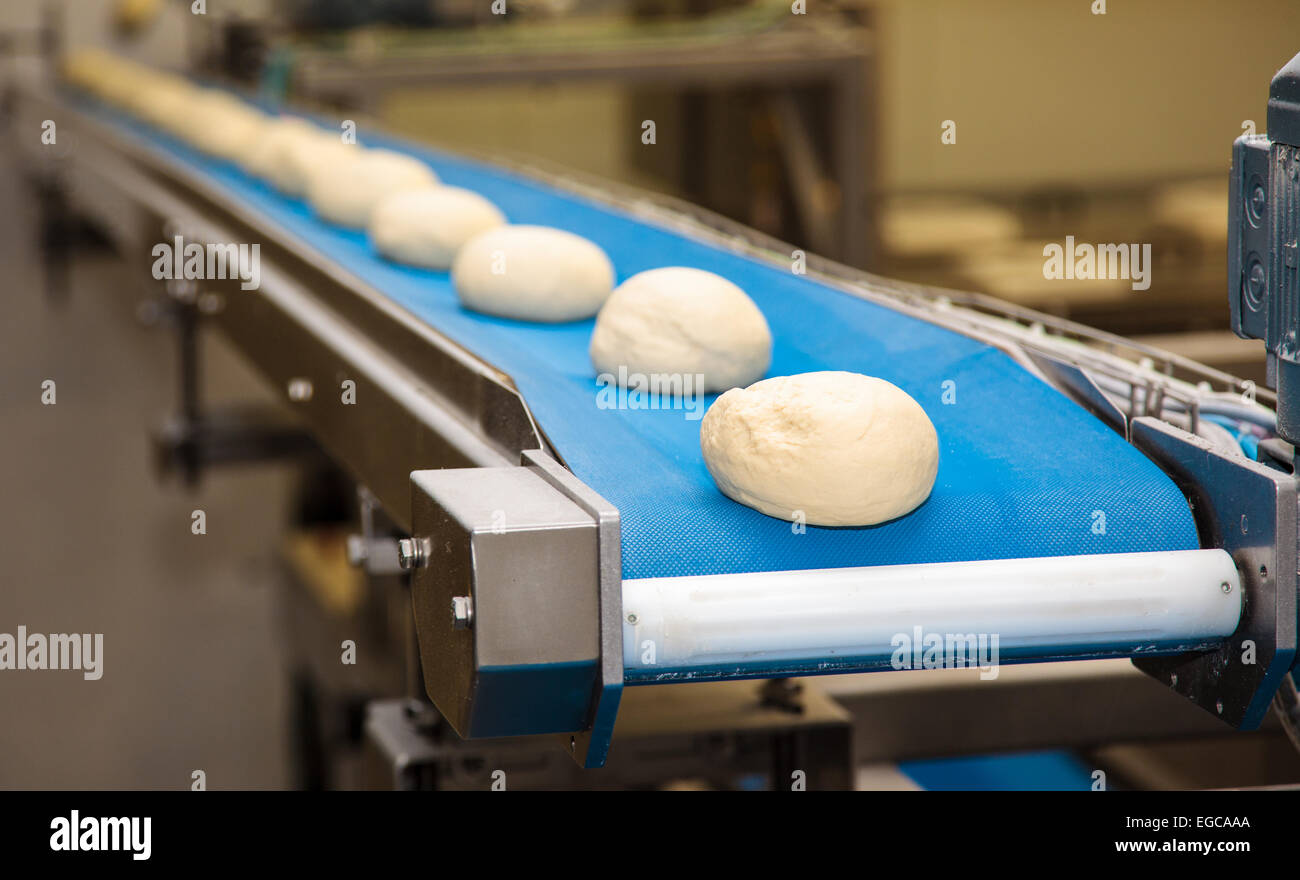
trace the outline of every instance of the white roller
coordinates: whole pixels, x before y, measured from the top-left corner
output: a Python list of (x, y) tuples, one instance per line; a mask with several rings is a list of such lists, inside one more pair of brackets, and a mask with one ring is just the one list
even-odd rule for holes
[(1175, 551), (627, 580), (623, 583), (625, 668), (649, 673), (717, 665), (760, 668), (775, 663), (817, 662), (852, 657), (891, 657), (902, 636), (909, 640), (917, 634), (997, 636), (1000, 652), (1039, 648), (1046, 657), (1103, 649), (1136, 653), (1172, 643), (1203, 644), (1232, 634), (1241, 615), (1241, 580), (1229, 554), (1221, 550)]

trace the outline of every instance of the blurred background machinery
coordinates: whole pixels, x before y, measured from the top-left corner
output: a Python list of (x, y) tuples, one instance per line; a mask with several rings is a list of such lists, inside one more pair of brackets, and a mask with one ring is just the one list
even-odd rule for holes
[[(1226, 269), (1226, 137), (1263, 129), (1264, 107), (1249, 86), (1269, 78), (1271, 59), (1288, 56), (1291, 3), (1258, 0), (1259, 16), (1280, 25), (1261, 33), (1208, 0), (1179, 4), (1150, 0), (1101, 14), (1014, 0), (838, 0), (797, 16), (787, 2), (510, 2), (496, 15), (490, 3), (383, 0), (368, 2), (217, 0), (196, 16), (184, 2), (96, 0), (69, 24), (69, 42), (107, 42), (156, 62), (202, 70), (373, 116), (389, 129), (455, 149), (559, 165), (682, 199), (846, 264), (927, 284), (972, 290), (1126, 335), (1147, 335), (1216, 366), (1248, 367), (1257, 349), (1223, 337), (1227, 314), (1217, 285)], [(1150, 242), (1157, 267), (1150, 290), (1136, 291), (1120, 280), (1064, 282), (1042, 278), (1043, 247), (1068, 235), (1082, 242)], [(15, 25), (32, 19), (35, 0), (5, 13)], [(642, 143), (642, 123), (656, 122), (657, 144)]]

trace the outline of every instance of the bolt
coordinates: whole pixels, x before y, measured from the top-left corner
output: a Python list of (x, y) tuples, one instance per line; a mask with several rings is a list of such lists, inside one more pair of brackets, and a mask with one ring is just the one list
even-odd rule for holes
[(1262, 218), (1266, 201), (1266, 195), (1262, 185), (1256, 184), (1252, 191), (1249, 207), (1252, 217), (1257, 221)]
[(405, 538), (398, 541), (398, 556), (399, 566), (404, 570), (411, 570), (424, 566), (426, 559), (422, 542), (412, 538)]
[(634, 625), (638, 622), (638, 615), (635, 613), (629, 613), (626, 617), (627, 623)]
[(1232, 587), (1230, 583), (1226, 581), (1221, 583), (1221, 589), (1223, 593), (1228, 594), (1232, 592)]
[(1248, 269), (1246, 287), (1247, 301), (1252, 310), (1257, 310), (1261, 305), (1266, 288), (1267, 278), (1263, 263), (1256, 259), (1251, 262)]
[(454, 596), (451, 602), (452, 624), (455, 630), (465, 630), (472, 626), (473, 620), (473, 606), (472, 599), (468, 596)]
[(290, 400), (296, 402), (305, 402), (310, 401), (313, 395), (314, 391), (311, 379), (299, 377), (290, 380), (287, 387), (287, 393)]
[(347, 556), (350, 565), (358, 567), (362, 566), (368, 559), (368, 548), (364, 536), (360, 535), (349, 535), (346, 542)]

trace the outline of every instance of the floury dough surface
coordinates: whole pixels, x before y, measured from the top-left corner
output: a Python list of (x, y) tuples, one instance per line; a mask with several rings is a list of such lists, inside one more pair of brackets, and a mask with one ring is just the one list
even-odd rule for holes
[(694, 268), (670, 267), (644, 271), (628, 279), (613, 292), (598, 315), (590, 347), (591, 358), (598, 374), (620, 375), (620, 366), (628, 373), (703, 376), (703, 391), (714, 392), (746, 385), (762, 377), (771, 362), (772, 338), (767, 322), (754, 302), (736, 285), (718, 275)]
[(314, 210), (324, 221), (351, 228), (364, 228), (368, 226), (375, 206), (386, 197), (402, 190), (427, 187), (438, 182), (436, 175), (427, 165), (412, 157), (388, 150), (376, 149), (331, 150), (318, 154), (310, 163), (307, 178), (307, 197)]
[(264, 130), (263, 137), (246, 151), (243, 163), (245, 170), (257, 177), (261, 177), (286, 194), (300, 196), (305, 192), (306, 178), (305, 164), (301, 170), (290, 165), (295, 160), (294, 151), (300, 149), (307, 153), (314, 147), (328, 149), (336, 145), (341, 149), (345, 146), (340, 139), (304, 119), (291, 116), (271, 118)]
[(369, 231), (372, 242), (380, 253), (394, 261), (436, 269), (448, 269), (461, 246), (478, 233), (503, 225), (506, 218), (494, 204), (471, 190), (445, 186), (431, 186), (426, 188), (403, 190), (389, 195), (377, 204), (372, 214)]
[(183, 136), (190, 121), (189, 115), (197, 90), (184, 82), (169, 78), (161, 78), (157, 81), (141, 88), (134, 98), (130, 109), (147, 122), (168, 132), (174, 136)]
[(285, 135), (280, 147), (270, 158), (266, 178), (283, 193), (294, 198), (306, 198), (313, 169), (325, 166), (336, 166), (357, 156), (363, 148), (356, 144), (343, 142), (340, 135), (322, 130), (311, 133), (301, 132), (295, 135)]
[(180, 119), (184, 121), (184, 128), (177, 133), (203, 152), (223, 160), (242, 162), (248, 153), (264, 136), (268, 118), (264, 114), (242, 101), (225, 93), (212, 90), (204, 90), (183, 106), (184, 112)]
[(938, 473), (938, 440), (936, 430), (921, 405), (897, 386), (881, 379), (850, 372), (827, 371), (767, 379), (744, 389), (734, 389), (720, 396), (702, 418), (700, 440), (705, 463), (721, 491), (732, 499), (773, 517), (821, 526), (869, 526), (910, 513), (928, 498)]
[(458, 298), (466, 308), (488, 314), (529, 321), (554, 323), (587, 319), (597, 312), (612, 292), (614, 277), (613, 265), (602, 249), (583, 237), (555, 228), (527, 225), (507, 225), (482, 232), (466, 242), (457, 255), (452, 266), (452, 279)]

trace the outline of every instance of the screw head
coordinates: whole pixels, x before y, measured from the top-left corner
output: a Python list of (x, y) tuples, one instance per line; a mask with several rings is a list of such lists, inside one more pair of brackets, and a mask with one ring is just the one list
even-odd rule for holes
[(453, 629), (460, 630), (468, 629), (473, 624), (473, 604), (470, 596), (454, 596), (451, 601), (451, 608)]
[(421, 542), (413, 538), (405, 538), (398, 541), (398, 558), (399, 566), (405, 570), (411, 570), (422, 566), (425, 561)]
[(295, 402), (304, 403), (311, 400), (314, 392), (313, 385), (310, 379), (302, 377), (297, 377), (290, 380), (287, 387), (287, 394), (290, 400)]
[(1262, 185), (1257, 183), (1253, 186), (1250, 199), (1248, 205), (1251, 215), (1256, 221), (1262, 219), (1266, 202), (1266, 194)]
[(1247, 270), (1245, 289), (1247, 306), (1253, 310), (1257, 310), (1262, 306), (1267, 284), (1267, 274), (1262, 262), (1257, 258), (1253, 258)]
[(1231, 593), (1232, 589), (1230, 582), (1225, 581), (1221, 583), (1221, 589), (1223, 593), (1227, 594)]

